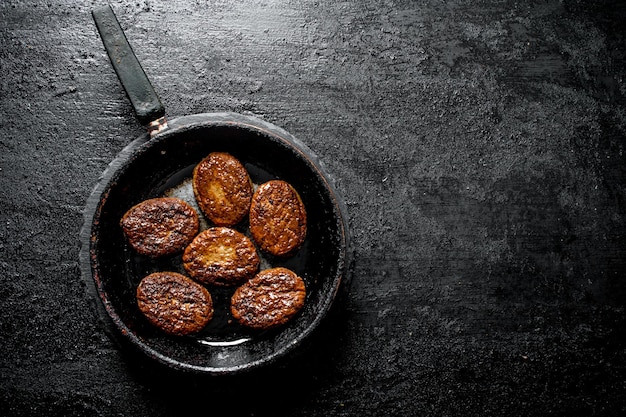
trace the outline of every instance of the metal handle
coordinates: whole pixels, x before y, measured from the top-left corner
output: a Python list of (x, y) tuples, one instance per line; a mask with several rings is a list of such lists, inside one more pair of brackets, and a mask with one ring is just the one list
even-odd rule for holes
[(119, 79), (129, 98), (140, 123), (147, 125), (152, 134), (154, 129), (160, 130), (163, 126), (165, 110), (159, 98), (133, 51), (111, 7), (107, 5), (93, 10), (92, 14), (106, 50)]

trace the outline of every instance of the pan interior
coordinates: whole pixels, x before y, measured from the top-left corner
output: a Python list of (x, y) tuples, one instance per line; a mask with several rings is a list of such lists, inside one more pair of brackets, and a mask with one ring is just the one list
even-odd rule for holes
[[(92, 268), (99, 294), (107, 307), (107, 311), (121, 332), (146, 353), (162, 362), (178, 367), (217, 373), (243, 369), (271, 361), (297, 345), (316, 325), (329, 308), (339, 286), (344, 266), (345, 234), (341, 211), (328, 179), (307, 149), (295, 144), (288, 135), (245, 123), (199, 123), (173, 128), (151, 140), (146, 140), (119, 160), (102, 193), (92, 226), (91, 239)], [(305, 306), (291, 322), (277, 329), (263, 332), (252, 331), (236, 324), (230, 315), (229, 304), (234, 288), (217, 288), (208, 286), (214, 301), (215, 315), (209, 325), (197, 335), (181, 337), (166, 336), (148, 323), (137, 308), (135, 293), (139, 281), (150, 272), (173, 271), (184, 273), (180, 254), (154, 259), (139, 255), (128, 246), (119, 225), (122, 215), (132, 206), (148, 198), (164, 196), (177, 196), (195, 204), (190, 180), (193, 168), (201, 159), (213, 151), (229, 152), (243, 163), (256, 185), (275, 178), (290, 182), (299, 193), (307, 209), (308, 225), (306, 242), (294, 256), (281, 259), (260, 253), (263, 267), (284, 266), (293, 270), (305, 280), (307, 291)], [(248, 225), (245, 219), (236, 229), (249, 236)], [(201, 217), (201, 228), (210, 227), (211, 222)]]

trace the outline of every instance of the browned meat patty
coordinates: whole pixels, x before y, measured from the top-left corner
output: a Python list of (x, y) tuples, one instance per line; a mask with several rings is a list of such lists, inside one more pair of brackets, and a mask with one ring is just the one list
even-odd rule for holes
[(225, 227), (212, 227), (202, 232), (188, 245), (183, 254), (183, 266), (192, 278), (203, 283), (221, 286), (234, 285), (252, 277), (258, 270), (260, 263), (260, 259), (253, 243), (247, 236), (233, 229)]
[(211, 296), (207, 289), (184, 275), (174, 272), (157, 272), (144, 277), (137, 288), (136, 294), (138, 307), (151, 324), (171, 335), (184, 335), (196, 333), (203, 329), (213, 317), (213, 304)]
[(271, 180), (259, 186), (253, 196), (249, 215), (250, 231), (253, 238), (262, 250), (277, 256), (289, 255), (305, 241), (307, 226), (307, 214), (303, 203), (297, 191), (287, 182), (280, 180)]
[(196, 200), (202, 212), (217, 226), (232, 226), (243, 220), (248, 213), (253, 190), (252, 183), (247, 171), (240, 161), (228, 153), (220, 152), (215, 152), (210, 154), (194, 167), (192, 184)]
[(305, 284), (302, 278), (288, 268), (277, 267), (261, 271), (253, 278), (237, 288), (231, 299), (231, 314), (241, 325), (256, 329), (267, 329), (282, 325), (290, 320), (304, 305), (306, 293)]
[(154, 257), (173, 254), (182, 251), (192, 240), (199, 231), (199, 220), (197, 212), (186, 201), (176, 198), (163, 197), (146, 200), (134, 206), (125, 213), (120, 222), (123, 231), (131, 247), (139, 253), (147, 256)]

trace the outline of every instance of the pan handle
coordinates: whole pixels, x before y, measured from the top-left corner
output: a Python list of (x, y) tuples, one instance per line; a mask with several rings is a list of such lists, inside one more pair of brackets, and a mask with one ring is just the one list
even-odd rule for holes
[(107, 5), (92, 10), (92, 14), (106, 50), (117, 75), (129, 98), (140, 123), (147, 126), (151, 136), (168, 126), (164, 118), (165, 110), (151, 83), (134, 53), (111, 7)]

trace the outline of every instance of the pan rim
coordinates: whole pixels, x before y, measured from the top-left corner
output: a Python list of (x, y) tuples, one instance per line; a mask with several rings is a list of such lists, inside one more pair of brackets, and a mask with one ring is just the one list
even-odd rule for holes
[[(81, 233), (81, 247), (80, 252), (81, 274), (86, 284), (86, 290), (98, 314), (100, 321), (104, 321), (105, 329), (116, 340), (121, 336), (146, 355), (169, 368), (197, 373), (216, 375), (234, 374), (258, 368), (274, 362), (293, 350), (316, 329), (328, 314), (341, 289), (349, 285), (350, 279), (350, 265), (352, 261), (347, 212), (344, 200), (338, 194), (332, 179), (317, 156), (303, 143), (282, 128), (253, 116), (227, 112), (202, 113), (174, 118), (168, 122), (170, 127), (151, 139), (147, 133), (140, 136), (124, 147), (109, 164), (98, 180), (87, 201)], [(154, 349), (142, 341), (124, 322), (115, 310), (104, 289), (98, 267), (98, 259), (92, 248), (95, 242), (94, 230), (105, 194), (112, 188), (115, 177), (126, 163), (132, 163), (132, 159), (149, 140), (163, 140), (185, 128), (194, 128), (203, 126), (242, 126), (278, 138), (309, 161), (319, 178), (323, 180), (326, 190), (332, 197), (341, 236), (338, 246), (337, 272), (332, 278), (332, 291), (326, 291), (318, 313), (303, 330), (299, 331), (294, 338), (259, 359), (241, 364), (220, 367), (197, 365), (175, 359)]]

